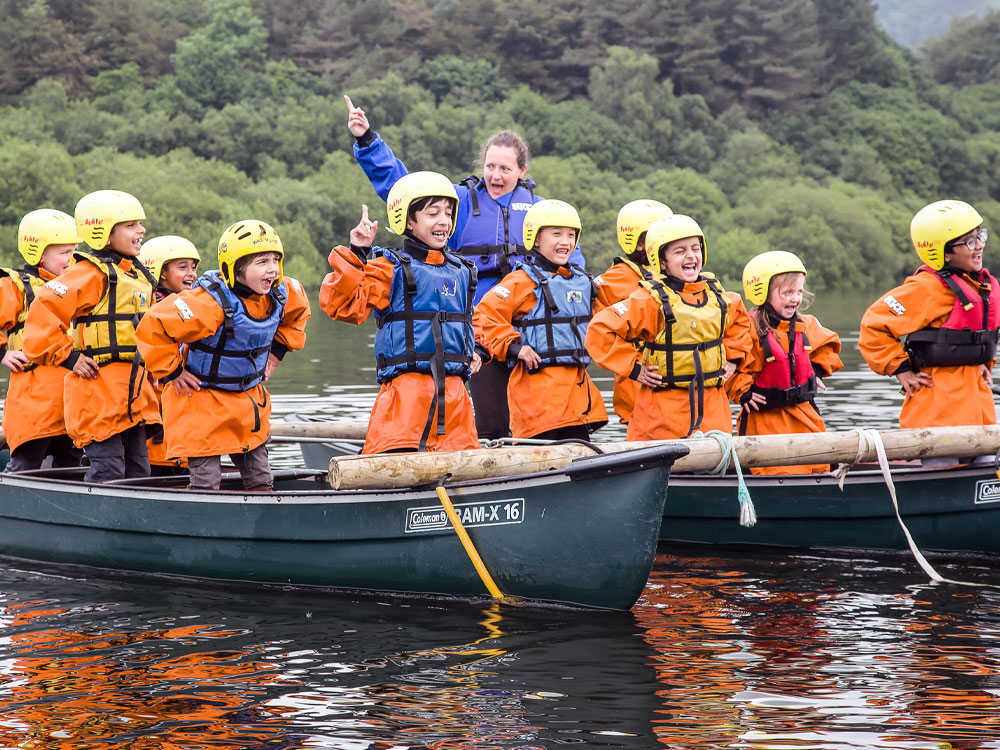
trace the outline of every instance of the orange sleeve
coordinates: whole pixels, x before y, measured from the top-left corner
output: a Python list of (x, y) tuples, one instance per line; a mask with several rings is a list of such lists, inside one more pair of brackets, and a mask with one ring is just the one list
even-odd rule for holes
[(506, 359), (509, 345), (520, 341), (520, 334), (511, 323), (513, 319), (529, 313), (536, 303), (535, 283), (523, 270), (516, 270), (506, 276), (486, 293), (475, 308), (473, 325), (479, 341), (495, 359), (502, 360)]
[(859, 336), (859, 348), (870, 369), (877, 374), (892, 376), (909, 360), (901, 342), (903, 336), (946, 319), (953, 307), (954, 295), (930, 273), (919, 273), (907, 278), (902, 285), (891, 290), (870, 306), (862, 318)]
[(23, 308), (24, 296), (9, 276), (5, 276), (0, 279), (0, 347), (5, 347), (8, 340), (7, 332), (15, 325)]
[(24, 353), (33, 362), (44, 365), (61, 365), (74, 351), (74, 342), (68, 331), (73, 320), (91, 311), (104, 296), (108, 278), (89, 262), (77, 262), (57, 278), (49, 281), (39, 289), (29, 309), (25, 327)]
[(306, 340), (305, 328), (308, 320), (311, 316), (311, 311), (307, 295), (302, 286), (297, 280), (286, 276), (285, 283), (287, 294), (286, 304), (282, 320), (275, 335), (275, 339), (289, 350), (300, 350), (304, 348)]
[(759, 342), (759, 335), (751, 320), (751, 325), (749, 333), (751, 340), (751, 345), (733, 375), (724, 382), (724, 388), (729, 399), (737, 403), (756, 380), (762, 371), (764, 362), (763, 350)]
[(144, 315), (136, 331), (138, 347), (148, 370), (157, 378), (163, 378), (174, 373), (181, 365), (182, 359), (178, 343), (192, 343), (215, 333), (224, 322), (224, 312), (213, 296), (205, 289), (199, 287), (179, 294), (172, 294), (152, 306)]
[(738, 363), (743, 362), (753, 345), (753, 340), (751, 335), (752, 321), (746, 309), (741, 296), (732, 292), (724, 292), (729, 307), (726, 328), (723, 334), (723, 343), (727, 360)]
[(589, 324), (585, 343), (588, 351), (595, 362), (603, 368), (623, 377), (632, 377), (639, 362), (640, 354), (630, 340), (637, 339), (653, 341), (664, 324), (661, 305), (641, 288), (626, 298), (596, 313)]
[(594, 312), (596, 313), (613, 304), (626, 298), (634, 291), (639, 288), (639, 280), (634, 271), (625, 264), (614, 264), (607, 271), (594, 278), (596, 290)]
[(842, 347), (841, 342), (837, 333), (822, 326), (814, 316), (807, 315), (802, 317), (806, 325), (805, 332), (811, 346), (810, 359), (815, 369), (822, 370), (820, 377), (826, 377), (842, 369), (844, 365), (839, 355)]
[(334, 320), (360, 324), (367, 319), (372, 310), (383, 310), (389, 305), (393, 270), (392, 261), (380, 256), (364, 263), (348, 248), (338, 246), (332, 250), (328, 258), (332, 271), (322, 282), (319, 300), (321, 309)]

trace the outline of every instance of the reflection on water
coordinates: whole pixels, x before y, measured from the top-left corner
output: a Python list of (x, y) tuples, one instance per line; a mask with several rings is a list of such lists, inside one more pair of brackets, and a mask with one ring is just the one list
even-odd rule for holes
[[(660, 740), (673, 748), (738, 747), (792, 748), (1000, 748), (1000, 596), (996, 591), (966, 590), (947, 586), (913, 585), (915, 565), (906, 555), (843, 559), (799, 553), (768, 553), (755, 550), (753, 559), (700, 555), (660, 556), (642, 602), (634, 611), (653, 649), (662, 706), (655, 728)], [(976, 580), (995, 580), (995, 558), (971, 563), (955, 558), (941, 562)]]
[[(312, 592), (189, 586), (134, 578), (80, 578), (21, 571), (8, 563), (0, 574), (0, 743), (4, 748), (160, 748), (539, 749), (575, 745), (611, 748), (1000, 748), (1000, 595), (995, 591), (912, 584), (923, 579), (904, 554), (852, 559), (801, 553), (714, 554), (692, 548), (660, 556), (643, 598), (632, 613), (599, 613), (445, 600), (354, 598)], [(993, 560), (944, 560), (945, 573), (974, 579), (990, 575)]]

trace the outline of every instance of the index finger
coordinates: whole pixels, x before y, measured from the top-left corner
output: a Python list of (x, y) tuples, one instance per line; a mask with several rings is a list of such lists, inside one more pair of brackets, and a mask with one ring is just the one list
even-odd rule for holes
[(350, 110), (354, 110), (355, 108), (349, 96), (345, 94), (344, 96), (344, 100), (346, 104)]
[(362, 221), (368, 221), (369, 217), (368, 216), (368, 208), (366, 204), (362, 204)]

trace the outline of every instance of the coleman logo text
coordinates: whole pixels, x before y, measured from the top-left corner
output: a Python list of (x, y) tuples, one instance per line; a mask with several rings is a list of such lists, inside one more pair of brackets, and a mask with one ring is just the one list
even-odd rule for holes
[[(505, 499), (505, 500), (455, 504), (454, 508), (459, 519), (464, 527), (473, 527), (518, 524), (522, 522), (524, 517), (524, 498)], [(439, 505), (413, 508), (407, 508), (405, 527), (405, 533), (410, 533), (442, 530), (451, 527), (446, 511)]]

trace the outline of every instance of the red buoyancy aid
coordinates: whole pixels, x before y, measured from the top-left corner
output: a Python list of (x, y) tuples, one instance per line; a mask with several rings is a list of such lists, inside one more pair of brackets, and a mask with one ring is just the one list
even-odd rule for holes
[(796, 332), (796, 324), (803, 322), (797, 316), (789, 321), (788, 339), (789, 345), (787, 351), (780, 343), (774, 331), (768, 328), (765, 336), (759, 337), (764, 357), (762, 370), (749, 391), (763, 395), (768, 401), (759, 408), (766, 409), (785, 407), (812, 400), (819, 389), (809, 355), (811, 347), (805, 332)]
[(986, 364), (995, 358), (1000, 324), (1000, 286), (985, 268), (981, 273), (982, 290), (977, 290), (961, 275), (946, 269), (936, 271), (925, 264), (916, 271), (931, 273), (954, 294), (955, 300), (948, 317), (940, 327), (928, 327), (909, 334), (906, 339), (906, 349), (912, 366), (916, 369), (928, 366), (954, 366)]

